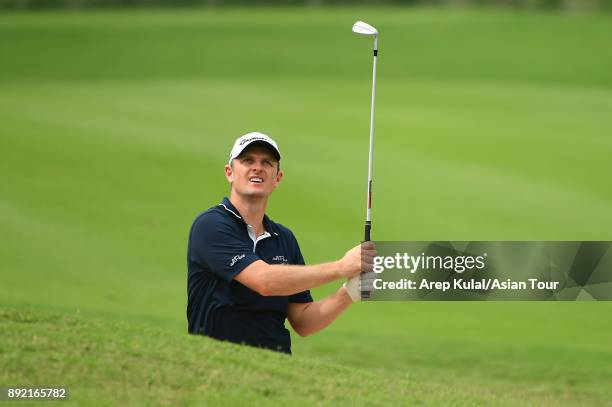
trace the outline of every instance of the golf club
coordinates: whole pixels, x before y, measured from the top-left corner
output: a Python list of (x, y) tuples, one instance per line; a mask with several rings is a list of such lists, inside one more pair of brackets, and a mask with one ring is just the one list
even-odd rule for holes
[(372, 36), (374, 36), (373, 55), (373, 72), (372, 89), (371, 102), (370, 125), (369, 157), (368, 164), (368, 174), (367, 193), (366, 210), (365, 233), (365, 237), (364, 241), (371, 241), (371, 214), (372, 192), (373, 148), (374, 124), (375, 101), (376, 85), (376, 71), (378, 48), (378, 31), (370, 25), (362, 21), (356, 21), (352, 27), (352, 31), (358, 34)]
[[(376, 69), (378, 50), (378, 30), (363, 21), (356, 21), (352, 28), (353, 32), (363, 35), (374, 36), (373, 55), (373, 68), (372, 91), (371, 100), (369, 154), (368, 165), (368, 175), (367, 192), (366, 209), (365, 232), (364, 241), (371, 241), (371, 214), (372, 192), (373, 162), (373, 147), (374, 125), (375, 100), (376, 84)], [(364, 280), (362, 273), (361, 286), (361, 299), (369, 299), (371, 291), (363, 287)]]

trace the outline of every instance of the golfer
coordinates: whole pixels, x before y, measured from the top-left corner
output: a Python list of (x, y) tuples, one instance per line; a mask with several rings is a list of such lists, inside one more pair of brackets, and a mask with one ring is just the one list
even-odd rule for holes
[[(265, 213), (269, 197), (281, 181), (284, 175), (280, 168), (281, 155), (276, 142), (263, 133), (249, 133), (235, 140), (224, 174), (231, 186), (230, 197), (198, 216), (191, 227), (188, 246), (188, 298), (187, 313), (189, 333), (206, 335), (217, 339), (291, 353), (290, 333), (285, 327), (285, 318), (300, 336), (308, 336), (326, 327), (354, 302), (360, 299), (359, 275), (362, 270), (371, 270), (375, 251), (373, 243), (367, 242), (352, 248), (338, 261), (313, 265), (305, 265), (297, 240), (289, 228), (271, 220)], [(314, 302), (309, 290), (337, 279), (349, 279), (344, 285), (328, 297)]]

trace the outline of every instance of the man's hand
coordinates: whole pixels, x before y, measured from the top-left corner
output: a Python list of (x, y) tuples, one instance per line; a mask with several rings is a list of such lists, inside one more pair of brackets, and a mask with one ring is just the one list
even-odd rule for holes
[(346, 291), (349, 296), (353, 302), (357, 302), (361, 300), (361, 294), (363, 290), (369, 292), (373, 290), (373, 283), (377, 276), (373, 271), (369, 272), (365, 273), (349, 278), (342, 286)]
[(306, 266), (302, 265), (269, 264), (261, 260), (255, 261), (234, 277), (235, 280), (263, 296), (289, 296), (321, 285), (340, 278), (348, 278), (359, 275), (361, 271), (371, 271), (373, 267), (373, 260), (376, 254), (374, 242), (366, 242), (348, 251), (342, 259), (334, 262)]
[(373, 260), (376, 255), (376, 248), (374, 243), (370, 241), (367, 241), (349, 250), (339, 262), (339, 268), (338, 270), (341, 277), (351, 278), (352, 277), (357, 276), (362, 272), (367, 272), (372, 271), (373, 265)]

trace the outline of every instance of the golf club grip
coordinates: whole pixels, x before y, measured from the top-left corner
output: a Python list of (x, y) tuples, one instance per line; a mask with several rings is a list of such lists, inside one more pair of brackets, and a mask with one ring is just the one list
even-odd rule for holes
[[(365, 236), (364, 242), (372, 240), (371, 239), (371, 221), (365, 221)], [(371, 292), (367, 291), (361, 290), (361, 299), (364, 300), (370, 299)]]

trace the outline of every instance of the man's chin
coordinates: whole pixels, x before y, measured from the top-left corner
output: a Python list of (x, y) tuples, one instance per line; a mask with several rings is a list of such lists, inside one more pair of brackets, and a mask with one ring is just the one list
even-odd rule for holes
[(246, 191), (242, 191), (242, 195), (249, 198), (265, 198), (267, 197), (272, 193), (267, 191), (261, 190), (254, 190), (253, 189)]

